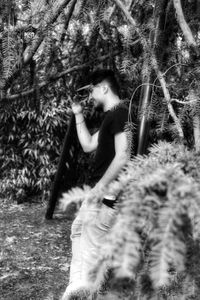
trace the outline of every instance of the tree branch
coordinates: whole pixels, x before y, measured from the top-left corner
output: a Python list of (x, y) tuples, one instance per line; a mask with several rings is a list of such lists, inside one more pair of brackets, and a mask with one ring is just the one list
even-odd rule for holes
[[(83, 69), (89, 67), (87, 66), (91, 66), (92, 63), (97, 62), (99, 63), (111, 57), (111, 54), (106, 54), (108, 55), (105, 55), (90, 61), (84, 64), (77, 66), (72, 67), (56, 75), (50, 77), (49, 80), (41, 83), (37, 86), (37, 89), (40, 89), (57, 80), (66, 75)], [(26, 91), (23, 91), (17, 94), (5, 96), (2, 100), (14, 100), (21, 97), (27, 96), (31, 94), (35, 91), (35, 87), (31, 89)], [(119, 51), (114, 51), (116, 52), (112, 53), (113, 56), (117, 56), (119, 53)]]
[(42, 42), (45, 36), (48, 26), (54, 23), (62, 11), (68, 4), (71, 0), (63, 0), (62, 4), (55, 9), (54, 13), (50, 12), (48, 14), (46, 17), (46, 19), (47, 21), (41, 24), (38, 29), (32, 45), (27, 47), (24, 52), (23, 56), (24, 64), (27, 64), (33, 56)]
[(185, 105), (188, 104), (186, 105), (191, 104), (193, 103), (198, 101), (197, 100), (183, 101), (182, 101), (178, 99), (172, 98), (171, 101), (172, 103), (173, 101), (178, 103), (181, 104)]
[(65, 35), (66, 32), (70, 21), (72, 15), (74, 11), (75, 6), (77, 2), (77, 0), (72, 0), (71, 6), (70, 6), (68, 14), (66, 18), (65, 23), (63, 30), (63, 32), (61, 38), (61, 43), (64, 41)]
[(195, 148), (196, 151), (200, 151), (200, 119), (198, 115), (195, 115), (193, 118), (193, 132), (194, 136)]
[(179, 136), (182, 140), (184, 137), (184, 136), (180, 121), (176, 115), (176, 114), (171, 103), (171, 99), (169, 91), (167, 87), (167, 85), (165, 79), (163, 75), (159, 69), (157, 62), (155, 57), (153, 55), (152, 60), (152, 64), (158, 78), (162, 87), (163, 92), (165, 99), (166, 100), (168, 109), (171, 116), (174, 121), (175, 124), (177, 128), (178, 134), (179, 132)]
[[(14, 65), (12, 73), (9, 77), (10, 78), (6, 78), (4, 86), (1, 88), (8, 88), (9, 85), (12, 81), (20, 72), (23, 67), (28, 64), (34, 55), (44, 39), (46, 33), (49, 25), (53, 24), (56, 20), (62, 11), (68, 4), (71, 0), (63, 0), (61, 4), (57, 7), (55, 9), (53, 15), (52, 12), (48, 12), (46, 17), (45, 20), (47, 21), (43, 21), (37, 30), (35, 37), (34, 37), (32, 45), (28, 46), (25, 50), (23, 54), (23, 63), (21, 64)], [(21, 66), (19, 69), (19, 65)]]
[(200, 151), (200, 123), (199, 110), (197, 106), (199, 101), (199, 99), (198, 92), (192, 89), (191, 88), (187, 97), (189, 100), (189, 102), (196, 102), (196, 105), (193, 106), (193, 120), (192, 118), (193, 124), (193, 129), (194, 143), (195, 149), (196, 151)]
[(128, 11), (130, 11), (134, 8), (135, 4), (135, 2), (134, 4), (135, 0), (131, 0), (128, 8)]
[(119, 0), (113, 0), (116, 5), (118, 6), (125, 16), (129, 22), (135, 29), (135, 30), (140, 38), (140, 41), (143, 46), (144, 50), (146, 50), (148, 45), (147, 44), (146, 40), (143, 36), (136, 22), (131, 15), (127, 7)]
[(174, 6), (176, 11), (178, 22), (180, 26), (182, 31), (185, 38), (185, 39), (189, 45), (195, 47), (193, 48), (197, 49), (197, 45), (190, 28), (187, 23), (184, 16), (181, 3), (181, 0), (173, 0)]

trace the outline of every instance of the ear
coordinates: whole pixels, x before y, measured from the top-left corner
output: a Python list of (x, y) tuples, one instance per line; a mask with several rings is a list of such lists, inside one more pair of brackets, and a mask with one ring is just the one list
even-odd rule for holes
[(103, 93), (106, 94), (108, 91), (108, 85), (106, 84), (102, 86)]

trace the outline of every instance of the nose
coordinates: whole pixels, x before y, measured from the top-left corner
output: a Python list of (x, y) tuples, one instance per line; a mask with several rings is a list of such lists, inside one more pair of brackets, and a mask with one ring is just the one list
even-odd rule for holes
[(89, 97), (88, 98), (90, 102), (93, 98), (92, 95), (92, 92), (89, 92)]

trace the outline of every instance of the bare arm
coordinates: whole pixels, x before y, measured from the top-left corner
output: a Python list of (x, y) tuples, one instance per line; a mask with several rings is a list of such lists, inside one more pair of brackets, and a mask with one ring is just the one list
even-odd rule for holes
[(73, 104), (72, 107), (72, 111), (74, 112), (75, 116), (77, 133), (79, 141), (82, 147), (84, 152), (90, 152), (94, 151), (97, 147), (98, 143), (98, 132), (97, 132), (93, 135), (91, 135), (85, 123), (84, 117), (82, 113), (82, 109), (80, 105), (78, 104)]
[(114, 138), (115, 144), (115, 155), (111, 163), (103, 176), (96, 185), (95, 188), (103, 188), (109, 184), (112, 180), (116, 179), (116, 178), (129, 159), (128, 147), (128, 143), (127, 136), (125, 132), (121, 132), (117, 134), (116, 134)]

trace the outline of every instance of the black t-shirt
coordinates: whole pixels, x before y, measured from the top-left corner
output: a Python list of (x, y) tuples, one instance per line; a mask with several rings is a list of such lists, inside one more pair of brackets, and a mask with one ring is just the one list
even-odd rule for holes
[(98, 142), (98, 146), (95, 155), (94, 162), (93, 171), (91, 175), (91, 180), (92, 186), (99, 181), (101, 177), (102, 177), (112, 161), (115, 155), (114, 137), (116, 134), (124, 131), (127, 123), (128, 123), (128, 109), (125, 105), (121, 104), (106, 112), (104, 119), (99, 130)]

